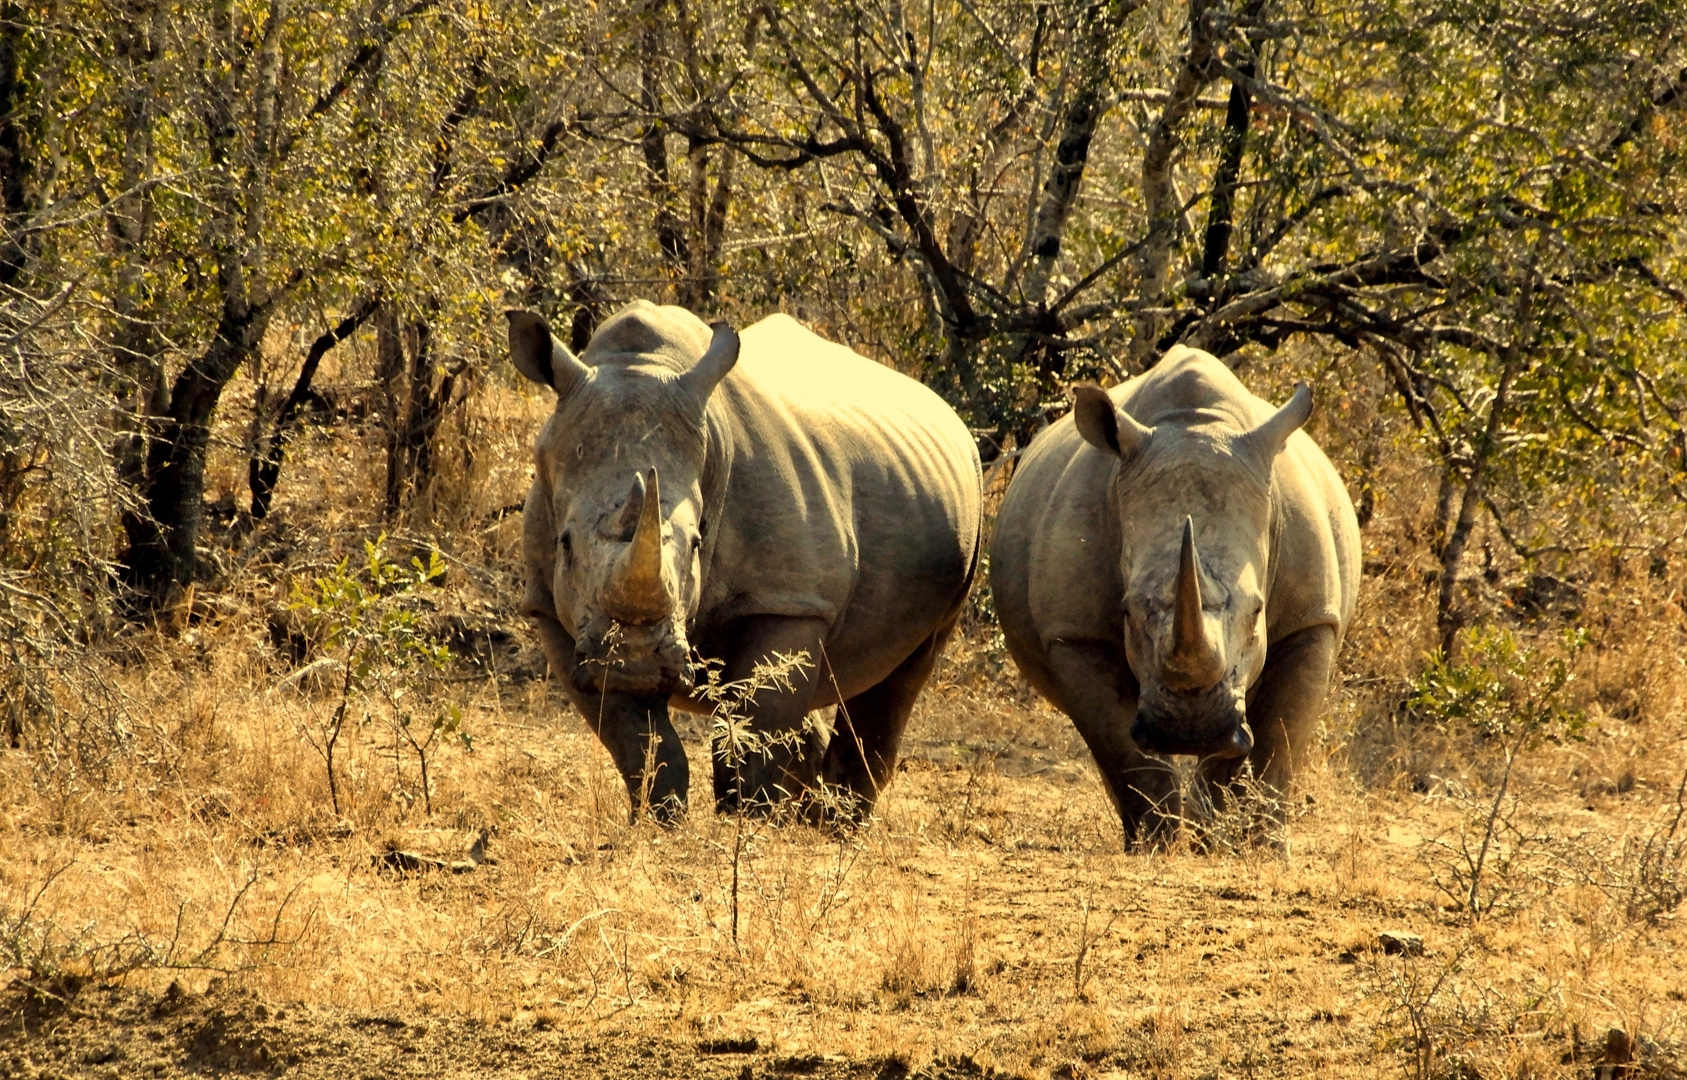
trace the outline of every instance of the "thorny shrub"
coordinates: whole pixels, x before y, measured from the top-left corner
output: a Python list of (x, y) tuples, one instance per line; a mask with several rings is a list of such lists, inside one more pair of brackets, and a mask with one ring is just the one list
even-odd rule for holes
[(1587, 721), (1585, 712), (1569, 703), (1567, 689), (1575, 679), (1573, 664), (1590, 639), (1580, 626), (1563, 629), (1557, 645), (1525, 641), (1511, 628), (1491, 625), (1460, 630), (1463, 662), (1456, 662), (1437, 649), (1412, 686), (1407, 708), (1418, 721), (1446, 728), (1459, 727), (1484, 738), (1532, 737), (1539, 735), (1561, 740), (1577, 738)]

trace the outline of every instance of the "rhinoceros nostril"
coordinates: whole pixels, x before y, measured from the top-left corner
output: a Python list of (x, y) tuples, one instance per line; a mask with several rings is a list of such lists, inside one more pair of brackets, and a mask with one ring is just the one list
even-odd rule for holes
[(1146, 746), (1150, 740), (1153, 731), (1144, 717), (1139, 713), (1133, 722), (1129, 731), (1129, 736), (1139, 747)]
[(1249, 754), (1254, 746), (1254, 737), (1248, 724), (1244, 721), (1232, 732), (1227, 746), (1212, 756), (1227, 758), (1243, 757)]

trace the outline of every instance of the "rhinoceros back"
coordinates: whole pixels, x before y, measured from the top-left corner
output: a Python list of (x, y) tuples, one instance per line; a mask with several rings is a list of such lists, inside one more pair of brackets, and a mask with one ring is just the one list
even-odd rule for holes
[(719, 624), (750, 613), (818, 617), (834, 623), (826, 647), (833, 665), (875, 682), (959, 606), (972, 572), (979, 531), (980, 466), (970, 434), (950, 407), (920, 383), (820, 337), (785, 315), (775, 315), (743, 330), (739, 363), (710, 400), (710, 428), (725, 444), (727, 481), (700, 616)]

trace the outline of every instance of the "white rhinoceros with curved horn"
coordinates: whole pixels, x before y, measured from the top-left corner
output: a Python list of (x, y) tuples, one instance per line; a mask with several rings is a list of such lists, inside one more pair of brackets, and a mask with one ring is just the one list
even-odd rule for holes
[[(709, 328), (687, 310), (638, 301), (606, 320), (577, 359), (532, 312), (509, 312), (509, 345), (518, 370), (557, 393), (556, 409), (536, 438), (536, 477), (525, 505), (524, 548), (528, 583), (521, 609), (535, 620), (544, 653), (624, 778), (635, 807), (669, 818), (686, 806), (690, 770), (668, 707), (709, 711), (690, 683), (692, 657), (721, 662), (724, 681), (740, 680), (777, 655), (806, 654), (807, 666), (755, 693), (746, 707), (751, 729), (771, 738), (769, 750), (732, 767), (717, 753), (714, 772), (717, 805), (758, 807), (812, 790), (820, 779), (854, 794), (865, 812), (891, 776), (909, 713), (959, 615), (976, 565), (981, 501), (979, 455), (966, 427), (940, 398), (915, 381), (819, 337), (787, 316), (774, 315), (737, 334), (723, 322)], [(841, 705), (829, 745), (802, 731), (806, 712)]]
[(1180, 816), (1175, 778), (1163, 755), (1197, 755), (1205, 794), (1221, 801), (1247, 761), (1270, 792), (1286, 793), (1296, 760), (1315, 729), (1340, 643), (1352, 618), (1360, 570), (1358, 527), (1348, 494), (1330, 462), (1301, 428), (1313, 404), (1305, 384), (1278, 410), (1248, 392), (1229, 369), (1208, 353), (1178, 346), (1146, 374), (1108, 390), (1078, 387), (1073, 412), (1041, 433), (1028, 448), (999, 510), (991, 549), (990, 580), (1006, 643), (1029, 682), (1072, 719), (1093, 754), (1130, 840), (1158, 841)]

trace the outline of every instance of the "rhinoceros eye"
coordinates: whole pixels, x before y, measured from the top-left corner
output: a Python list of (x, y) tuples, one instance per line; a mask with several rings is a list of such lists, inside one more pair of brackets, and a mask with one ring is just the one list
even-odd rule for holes
[(559, 539), (559, 545), (561, 549), (564, 560), (570, 562), (572, 558), (572, 539), (570, 531), (565, 530), (561, 535)]

